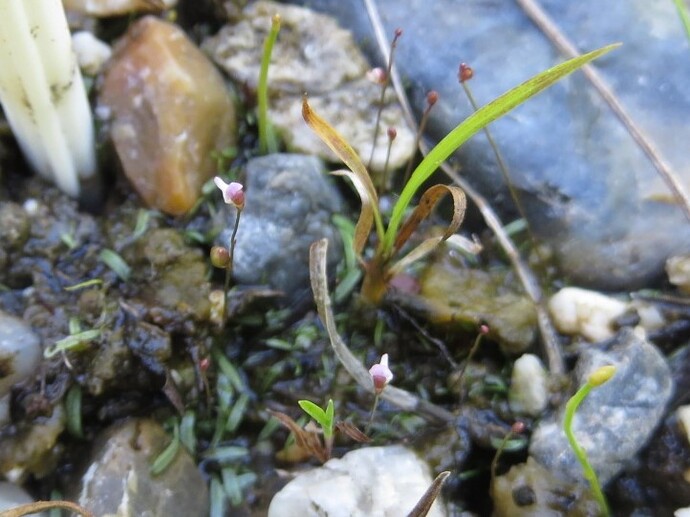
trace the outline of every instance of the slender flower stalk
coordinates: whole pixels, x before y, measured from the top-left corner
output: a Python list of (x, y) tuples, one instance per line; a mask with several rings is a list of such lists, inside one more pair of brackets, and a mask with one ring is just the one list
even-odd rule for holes
[(381, 179), (379, 194), (386, 191), (388, 187), (388, 173), (389, 163), (391, 152), (392, 146), (394, 141), (397, 136), (397, 131), (395, 127), (389, 127), (387, 131), (388, 140), (388, 144), (386, 158), (383, 173)]
[(212, 263), (215, 259), (214, 265), (218, 264), (218, 267), (225, 267), (226, 272), (225, 276), (223, 305), (222, 324), (224, 328), (227, 318), (227, 298), (233, 269), (236, 238), (242, 211), (245, 205), (245, 195), (242, 184), (236, 182), (226, 183), (221, 177), (215, 177), (214, 182), (221, 191), (226, 204), (236, 207), (236, 216), (234, 225), (229, 244), (229, 249), (218, 247), (212, 248)]
[(375, 364), (370, 368), (369, 372), (371, 376), (374, 388), (375, 398), (369, 420), (365, 429), (365, 434), (368, 434), (376, 412), (380, 395), (393, 378), (393, 374), (389, 368), (388, 363), (388, 354), (383, 354), (379, 363)]
[(372, 148), (366, 169), (370, 169), (375, 151), (378, 138), (378, 132), (380, 125), (381, 115), (384, 105), (385, 95), (390, 79), (391, 72), (394, 60), (394, 55), (398, 40), (402, 35), (402, 29), (397, 28), (394, 33), (394, 37), (391, 44), (387, 66), (387, 69), (384, 76), (381, 88), (381, 92), (374, 129)]
[(94, 132), (90, 107), (72, 45), (69, 30), (61, 2), (56, 0), (34, 0), (28, 1), (0, 0), (0, 99), (6, 116), (22, 150), (33, 168), (43, 176), (53, 181), (62, 190), (74, 198), (80, 194), (80, 180), (92, 177), (96, 171)]
[[(429, 114), (433, 106), (438, 102), (439, 96), (438, 91), (432, 90), (427, 93), (427, 105), (421, 117), (415, 139), (414, 149), (418, 149), (421, 138), (425, 130), (427, 122), (428, 122)], [(408, 161), (404, 177), (404, 184), (407, 184), (412, 172), (412, 168), (414, 161), (414, 155)]]

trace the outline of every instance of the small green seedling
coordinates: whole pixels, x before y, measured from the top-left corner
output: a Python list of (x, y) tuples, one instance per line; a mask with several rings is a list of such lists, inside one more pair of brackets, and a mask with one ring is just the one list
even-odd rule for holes
[(314, 403), (308, 400), (299, 400), (298, 403), (305, 413), (307, 413), (322, 429), (327, 454), (330, 458), (330, 453), (332, 449), (334, 428), (334, 404), (332, 399), (330, 398), (325, 411), (320, 407)]
[(281, 19), (279, 15), (275, 14), (272, 18), (270, 31), (264, 44), (257, 93), (258, 115), (259, 145), (259, 150), (262, 154), (271, 153), (276, 153), (278, 150), (278, 144), (274, 129), (268, 118), (268, 73), (273, 47), (280, 31)]
[[(362, 202), (361, 212), (356, 226), (353, 247), (365, 273), (362, 289), (363, 299), (376, 304), (381, 302), (386, 292), (389, 280), (413, 262), (425, 256), (456, 232), (463, 220), (466, 202), (464, 193), (456, 186), (436, 185), (425, 191), (414, 211), (403, 221), (412, 200), (422, 186), (445, 160), (470, 138), (489, 124), (588, 62), (610, 51), (619, 45), (613, 44), (577, 57), (555, 66), (535, 76), (476, 111), (450, 132), (435, 146), (419, 164), (404, 187), (392, 211), (389, 223), (385, 228), (379, 207), (376, 190), (366, 168), (357, 154), (338, 132), (312, 110), (305, 96), (303, 101), (302, 114), (305, 121), (324, 142), (350, 169), (334, 173), (348, 177), (353, 184)], [(446, 194), (450, 194), (454, 204), (453, 217), (443, 236), (427, 239), (394, 264), (393, 259), (424, 219), (428, 217), (438, 203)], [(378, 244), (373, 256), (366, 263), (361, 255), (373, 226), (378, 238)]]
[(305, 413), (313, 419), (321, 428), (321, 434), (309, 424), (303, 428), (289, 416), (281, 412), (269, 410), (270, 414), (274, 417), (293, 434), (296, 446), (300, 449), (323, 463), (330, 459), (335, 433), (339, 432), (360, 443), (367, 443), (372, 441), (355, 426), (349, 422), (335, 421), (334, 404), (330, 398), (325, 410), (309, 400), (299, 400), (298, 403)]
[(566, 405), (564, 424), (564, 431), (571, 446), (578, 460), (582, 466), (585, 477), (589, 483), (603, 515), (609, 517), (610, 511), (605, 496), (602, 490), (596, 473), (589, 462), (586, 452), (578, 443), (572, 429), (572, 422), (575, 414), (579, 406), (589, 394), (593, 388), (600, 386), (612, 378), (616, 370), (615, 366), (611, 365), (607, 365), (599, 368), (590, 375), (585, 383), (569, 400)]

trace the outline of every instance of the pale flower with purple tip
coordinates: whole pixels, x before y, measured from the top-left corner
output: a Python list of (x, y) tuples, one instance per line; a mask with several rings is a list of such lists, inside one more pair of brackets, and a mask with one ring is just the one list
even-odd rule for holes
[(381, 393), (385, 387), (393, 378), (393, 374), (389, 368), (388, 363), (388, 354), (383, 354), (379, 363), (373, 365), (369, 370), (371, 376), (373, 381), (375, 390), (377, 394)]
[(233, 205), (237, 210), (241, 210), (244, 208), (245, 200), (245, 196), (242, 184), (237, 182), (226, 183), (222, 178), (216, 176), (213, 181), (223, 194), (224, 201), (226, 204)]

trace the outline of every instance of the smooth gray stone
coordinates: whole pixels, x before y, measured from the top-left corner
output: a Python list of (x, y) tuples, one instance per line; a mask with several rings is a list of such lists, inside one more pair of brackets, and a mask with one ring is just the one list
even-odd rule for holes
[[(690, 224), (646, 156), (581, 73), (575, 73), (489, 127), (503, 155), (530, 222), (539, 239), (552, 245), (563, 273), (576, 283), (601, 289), (634, 289), (661, 277), (666, 257), (690, 250)], [(418, 113), (424, 108), (426, 91), (436, 89), (441, 99), (432, 111), (428, 134), (437, 140), (471, 113), (471, 108), (457, 80), (458, 63), (465, 60), (476, 72), (470, 85), (480, 106), (514, 86), (564, 59), (515, 2), (436, 0), (376, 0), (389, 38), (397, 27), (404, 30), (396, 51), (396, 63), (410, 88), (411, 99)], [(672, 2), (665, 0), (627, 0), (595, 1), (542, 0), (543, 7), (583, 52), (617, 41), (624, 45), (596, 62), (596, 67), (613, 88), (633, 119), (652, 139), (674, 171), (690, 187), (690, 155), (687, 143), (687, 120), (690, 108), (690, 50)], [(506, 222), (516, 213), (485, 135), (478, 134), (457, 153), (463, 174), (500, 209)], [(298, 3), (335, 15), (345, 27), (352, 29), (370, 56), (379, 56), (364, 5), (358, 0), (303, 0)]]
[[(340, 194), (327, 176), (322, 162), (317, 158), (293, 154), (273, 154), (249, 160), (246, 169), (246, 199), (237, 234), (233, 275), (239, 285), (264, 284), (284, 292), (289, 302), (302, 298), (309, 289), (309, 247), (315, 241), (325, 237), (330, 241), (329, 252), (329, 266), (335, 266), (342, 256), (342, 245), (338, 231), (331, 223), (331, 216), (342, 211), (342, 200)], [(218, 245), (228, 246), (235, 220), (235, 210), (229, 207), (226, 226), (217, 240)]]
[[(590, 374), (603, 365), (615, 365), (616, 373), (608, 382), (592, 390), (589, 395), (580, 406), (573, 420), (573, 431), (579, 443), (587, 452), (590, 463), (597, 473), (601, 483), (605, 484), (630, 463), (646, 443), (661, 420), (674, 389), (670, 370), (663, 356), (655, 346), (636, 336), (632, 330), (624, 330), (619, 333), (610, 346), (603, 349), (593, 347), (582, 352), (576, 368), (576, 386), (582, 386)], [(550, 471), (561, 474), (574, 481), (584, 481), (582, 469), (573, 452), (563, 430), (565, 402), (557, 413), (539, 423), (532, 436), (530, 446), (530, 454)]]
[(165, 447), (171, 438), (157, 422), (149, 419), (132, 419), (112, 426), (101, 434), (89, 458), (88, 465), (78, 485), (68, 490), (76, 501), (95, 515), (134, 515), (143, 517), (164, 516), (175, 516), (198, 517), (207, 516), (209, 511), (209, 501), (207, 485), (196, 465), (194, 460), (185, 447), (180, 447), (173, 461), (158, 475), (151, 474), (151, 465)]

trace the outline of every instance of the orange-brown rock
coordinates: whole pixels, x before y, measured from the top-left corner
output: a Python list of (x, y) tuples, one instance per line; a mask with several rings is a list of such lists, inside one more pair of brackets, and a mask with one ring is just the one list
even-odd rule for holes
[(235, 109), (220, 74), (205, 56), (177, 26), (149, 16), (132, 25), (123, 40), (117, 45), (112, 59), (105, 73), (99, 99), (100, 109), (109, 115), (111, 136), (126, 176), (147, 204), (173, 215), (183, 214), (194, 205), (200, 194), (202, 185), (216, 172), (212, 154), (234, 144), (236, 135)]

